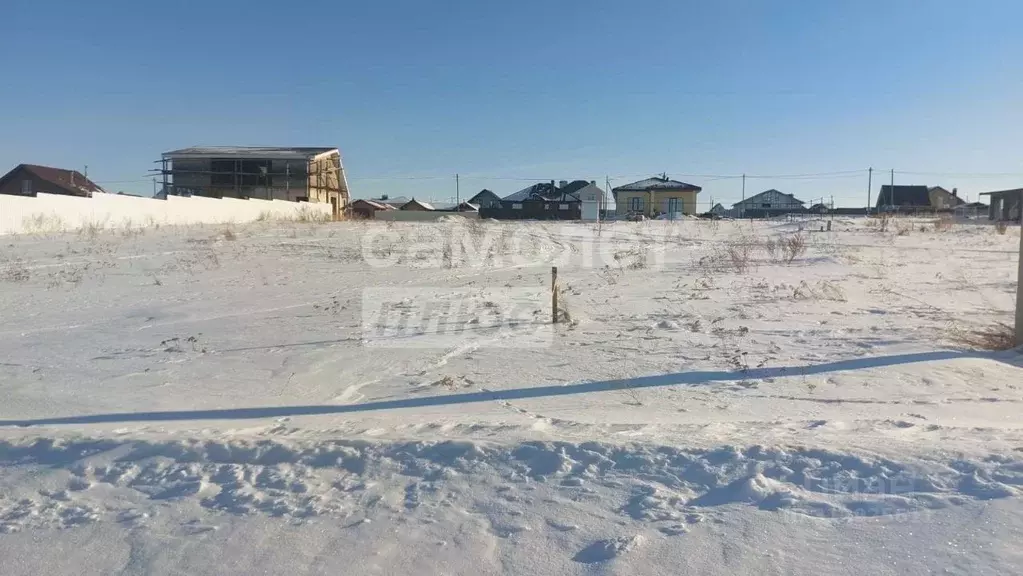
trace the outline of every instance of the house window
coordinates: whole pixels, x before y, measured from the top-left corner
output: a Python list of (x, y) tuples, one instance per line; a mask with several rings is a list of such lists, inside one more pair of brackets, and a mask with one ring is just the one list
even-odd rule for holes
[(22, 180), (21, 193), (24, 195), (32, 195), (32, 180)]
[(762, 203), (762, 208), (771, 208), (771, 204), (769, 203)]
[(639, 197), (631, 197), (629, 203), (629, 209), (634, 212), (642, 212), (644, 209), (644, 203), (643, 198)]
[(522, 208), (522, 204), (520, 203), (516, 203), (512, 204), (512, 209), (517, 210), (521, 210)]
[(669, 198), (668, 201), (667, 212), (670, 214), (677, 214), (683, 212), (682, 205), (682, 198)]
[(559, 205), (559, 209), (561, 210), (565, 210), (569, 209), (569, 204), (565, 203), (563, 203)]

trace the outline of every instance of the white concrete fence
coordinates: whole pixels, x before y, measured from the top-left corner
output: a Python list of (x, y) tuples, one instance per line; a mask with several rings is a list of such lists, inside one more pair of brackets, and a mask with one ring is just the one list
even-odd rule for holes
[(158, 225), (182, 225), (193, 224), (242, 223), (260, 220), (326, 220), (331, 218), (331, 204), (288, 201), (170, 196), (165, 200), (110, 194), (95, 194), (90, 198), (45, 194), (40, 193), (35, 197), (0, 195), (0, 234), (68, 231), (92, 227), (105, 228), (144, 227)]

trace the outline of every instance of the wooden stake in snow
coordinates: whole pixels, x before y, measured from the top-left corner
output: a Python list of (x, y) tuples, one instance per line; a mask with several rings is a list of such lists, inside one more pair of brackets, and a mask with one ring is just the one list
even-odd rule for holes
[(557, 278), (558, 270), (556, 266), (552, 268), (552, 282), (551, 286), (552, 294), (552, 323), (558, 323), (558, 291)]

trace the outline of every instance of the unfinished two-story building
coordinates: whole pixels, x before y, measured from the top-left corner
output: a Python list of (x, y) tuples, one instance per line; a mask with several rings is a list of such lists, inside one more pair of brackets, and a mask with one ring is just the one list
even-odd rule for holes
[(314, 147), (301, 147), (297, 148), (216, 146), (187, 148), (163, 153), (161, 163), (164, 193), (171, 195), (264, 199), (331, 203), (335, 215), (340, 215), (349, 201), (349, 188), (338, 148)]

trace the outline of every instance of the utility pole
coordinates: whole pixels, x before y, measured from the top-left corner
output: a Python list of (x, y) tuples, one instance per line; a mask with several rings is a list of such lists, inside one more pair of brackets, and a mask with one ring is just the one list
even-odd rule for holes
[(460, 202), (460, 178), (459, 174), (456, 174), (456, 209)]
[[(610, 189), (610, 180), (608, 174), (605, 177), (605, 188), (602, 192), (601, 197), (600, 206), (598, 210), (598, 236), (600, 236), (602, 232), (602, 225), (603, 221), (607, 216), (607, 194)], [(604, 217), (601, 219), (601, 211), (604, 211)]]
[(872, 175), (873, 169), (872, 167), (868, 169), (868, 198), (866, 208), (867, 215), (871, 214), (870, 213), (871, 200), (872, 184)]
[(155, 198), (157, 195), (157, 181), (155, 177), (152, 178), (153, 186), (153, 197)]
[(740, 218), (744, 218), (745, 206), (745, 192), (746, 176), (744, 173), (742, 176), (742, 203), (739, 205), (743, 207), (740, 209)]

